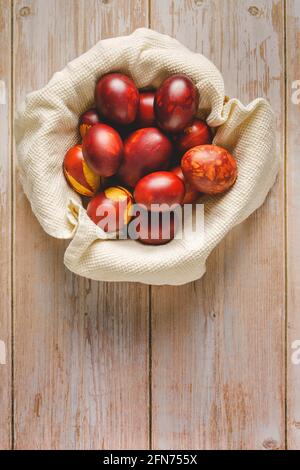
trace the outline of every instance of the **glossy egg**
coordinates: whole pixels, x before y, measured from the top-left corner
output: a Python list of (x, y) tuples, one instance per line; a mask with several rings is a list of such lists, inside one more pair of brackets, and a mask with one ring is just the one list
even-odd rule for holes
[(139, 92), (132, 79), (123, 74), (117, 73), (112, 73), (103, 76), (97, 83), (95, 91), (95, 100), (98, 112), (110, 121), (121, 124), (128, 124), (133, 123), (136, 117), (139, 101)]
[(155, 93), (156, 92), (147, 92), (141, 92), (140, 97), (136, 120), (136, 123), (139, 128), (147, 127), (151, 127), (155, 126), (154, 102)]
[(199, 191), (193, 188), (184, 177), (182, 170), (180, 166), (174, 167), (176, 168), (171, 169), (171, 172), (175, 174), (184, 182), (185, 188), (185, 194), (182, 205), (183, 204), (191, 204), (196, 201), (199, 197), (200, 195)]
[(167, 169), (170, 164), (173, 149), (171, 141), (157, 128), (150, 127), (137, 130), (128, 137), (124, 143), (124, 152), (122, 164), (117, 175), (126, 186), (134, 187), (140, 178), (147, 174), (160, 169)]
[(221, 193), (229, 189), (235, 182), (237, 175), (237, 164), (234, 158), (226, 149), (213, 145), (205, 145), (194, 147), (185, 153), (181, 161), (181, 166), (184, 176), (191, 186), (201, 192), (208, 194), (216, 194)]
[(203, 121), (198, 119), (194, 119), (189, 126), (186, 127), (178, 136), (176, 141), (177, 147), (182, 156), (187, 150), (193, 147), (200, 145), (211, 144), (212, 140), (211, 132), (209, 126)]
[(84, 159), (93, 172), (101, 176), (106, 176), (106, 177), (114, 175), (118, 170), (121, 163), (123, 152), (123, 143), (120, 136), (116, 130), (105, 124), (94, 124), (87, 132), (83, 140), (82, 146)]
[(172, 75), (163, 82), (156, 92), (154, 103), (155, 115), (160, 127), (164, 130), (171, 133), (177, 133), (184, 130), (194, 117), (198, 108), (199, 98), (197, 89), (191, 80), (186, 76), (178, 74), (176, 75)]
[[(137, 184), (134, 191), (134, 196), (136, 203), (145, 207), (149, 210), (160, 210), (164, 211), (169, 210), (171, 206), (182, 204), (183, 200), (184, 200), (185, 190), (184, 182), (174, 173), (165, 171), (158, 171), (144, 176)], [(167, 205), (167, 207), (157, 208), (152, 205)]]
[(139, 236), (138, 240), (144, 244), (153, 245), (162, 245), (167, 243), (173, 239), (175, 235), (176, 229), (176, 215), (172, 211), (168, 216), (170, 217), (163, 218), (163, 216), (167, 214), (159, 213), (154, 216), (152, 212), (147, 212), (146, 217), (141, 218), (141, 222), (139, 226)]
[(104, 231), (110, 233), (118, 232), (128, 224), (131, 219), (130, 213), (133, 200), (131, 193), (124, 188), (118, 186), (107, 188), (102, 192), (96, 195), (89, 203), (87, 207), (87, 214), (94, 223)]
[(100, 123), (100, 118), (98, 113), (96, 109), (94, 108), (93, 108), (89, 110), (82, 114), (79, 120), (79, 131), (82, 138), (84, 137), (88, 129), (94, 125), (98, 123)]
[(63, 164), (63, 168), (65, 177), (70, 186), (78, 193), (84, 196), (92, 197), (96, 192), (100, 185), (100, 177), (92, 172), (92, 171), (88, 166), (83, 158), (82, 147), (81, 145), (76, 145), (68, 150), (65, 156)]

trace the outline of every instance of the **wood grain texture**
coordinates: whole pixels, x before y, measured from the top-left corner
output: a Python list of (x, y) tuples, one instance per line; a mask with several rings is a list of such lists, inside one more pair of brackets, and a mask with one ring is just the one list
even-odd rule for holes
[[(65, 244), (46, 235), (32, 215), (29, 205), (16, 178), (15, 278), (15, 449), (107, 449), (146, 448), (148, 444), (148, 290), (147, 286), (91, 282), (72, 274), (62, 267)], [(147, 1), (50, 0), (16, 0), (14, 11), (15, 36), (14, 47), (15, 92), (17, 106), (27, 93), (46, 84), (51, 75), (102, 38), (128, 33), (137, 27), (147, 25)]]
[(10, 3), (5, 0), (0, 0), (0, 123), (1, 135), (0, 158), (0, 267), (0, 449), (9, 449), (11, 445), (11, 335), (11, 228), (12, 223), (11, 218), (11, 131), (10, 127), (11, 113), (11, 13)]
[(300, 449), (300, 397), (299, 393), (300, 387), (300, 318), (299, 314), (300, 296), (300, 252), (299, 248), (300, 218), (300, 193), (299, 186), (300, 164), (299, 154), (300, 142), (299, 128), (300, 112), (300, 59), (299, 55), (300, 41), (300, 2), (296, 0), (287, 0), (287, 22), (286, 26), (287, 56), (286, 60), (287, 68), (287, 178), (287, 273), (288, 284), (287, 295), (288, 319), (287, 350), (287, 442), (289, 449)]
[[(153, 406), (152, 427), (153, 431), (152, 448), (185, 449), (189, 448), (212, 449), (277, 449), (285, 446), (284, 385), (285, 364), (284, 355), (285, 286), (284, 269), (284, 220), (283, 171), (280, 175), (265, 204), (245, 222), (236, 228), (212, 254), (207, 265), (207, 273), (202, 280), (179, 288), (161, 287), (152, 288), (152, 400)], [(195, 51), (202, 52), (218, 66), (224, 76), (227, 95), (239, 98), (246, 103), (258, 96), (266, 97), (271, 101), (277, 120), (277, 151), (283, 156), (284, 107), (282, 98), (284, 94), (284, 2), (280, 0), (268, 1), (229, 0), (169, 1), (151, 0), (151, 27), (174, 36)]]

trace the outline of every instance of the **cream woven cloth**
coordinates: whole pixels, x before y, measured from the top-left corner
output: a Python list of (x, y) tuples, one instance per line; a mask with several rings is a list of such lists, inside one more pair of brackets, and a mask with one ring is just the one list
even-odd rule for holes
[[(180, 285), (200, 278), (205, 272), (205, 263), (209, 254), (231, 228), (241, 222), (262, 204), (276, 177), (279, 159), (274, 150), (274, 122), (272, 110), (264, 99), (257, 99), (245, 108), (238, 100), (232, 99), (224, 105), (224, 86), (222, 77), (214, 65), (203, 56), (192, 52), (170, 37), (142, 27), (129, 36), (102, 40), (86, 53), (71, 62), (60, 72), (56, 73), (44, 88), (28, 95), (20, 110), (15, 123), (15, 131), (21, 181), (34, 213), (45, 231), (51, 236), (64, 239), (72, 239), (66, 251), (64, 259), (65, 265), (73, 272), (91, 279), (111, 281), (135, 281), (158, 285), (165, 284)], [(205, 117), (210, 126), (218, 128), (213, 142), (230, 150), (237, 160), (239, 172), (237, 182), (230, 191), (221, 196), (205, 199), (205, 238), (191, 237), (187, 240), (175, 240), (164, 246), (147, 246), (131, 240), (106, 240), (104, 232), (91, 222), (82, 206), (80, 197), (67, 186), (62, 170), (62, 162), (67, 149), (78, 142), (77, 128), (79, 115), (93, 104), (95, 82), (101, 75), (113, 71), (120, 71), (131, 76), (139, 88), (152, 86), (158, 87), (164, 78), (175, 73), (184, 73), (194, 81), (200, 93), (199, 116)]]

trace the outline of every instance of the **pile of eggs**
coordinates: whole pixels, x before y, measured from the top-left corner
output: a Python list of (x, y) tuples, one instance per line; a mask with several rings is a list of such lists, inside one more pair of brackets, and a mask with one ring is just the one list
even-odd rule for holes
[(87, 213), (93, 222), (106, 232), (118, 233), (127, 227), (132, 218), (132, 206), (136, 204), (147, 214), (140, 223), (138, 241), (149, 244), (163, 244), (174, 238), (174, 218), (170, 217), (171, 228), (166, 235), (162, 229), (160, 215), (157, 219), (159, 236), (151, 237), (150, 222), (151, 211), (163, 211), (167, 207), (173, 208), (177, 205), (191, 204), (197, 200), (201, 194), (215, 195), (228, 190), (235, 182), (237, 175), (237, 167), (235, 159), (226, 149), (212, 145), (212, 131), (205, 122), (195, 117), (198, 109), (199, 99), (197, 88), (187, 76), (178, 74), (167, 77), (156, 91), (139, 91), (132, 79), (121, 73), (110, 73), (100, 78), (95, 87), (95, 107), (86, 111), (79, 119), (79, 131), (82, 139), (82, 143), (70, 148), (65, 155), (63, 167), (67, 182), (80, 195), (91, 198), (87, 205)]

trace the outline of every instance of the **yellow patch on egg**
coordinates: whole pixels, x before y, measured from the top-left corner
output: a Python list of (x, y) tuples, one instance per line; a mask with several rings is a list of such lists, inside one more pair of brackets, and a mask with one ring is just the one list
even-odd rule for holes
[(100, 176), (97, 175), (91, 171), (91, 170), (85, 162), (84, 160), (83, 162), (83, 173), (86, 180), (91, 189), (92, 193), (92, 195), (96, 193), (100, 185)]
[(94, 194), (91, 190), (83, 186), (66, 171), (65, 170), (65, 175), (72, 188), (78, 193), (84, 196), (92, 197)]

